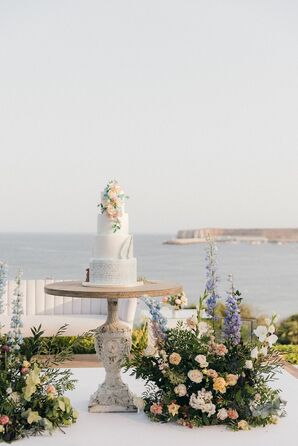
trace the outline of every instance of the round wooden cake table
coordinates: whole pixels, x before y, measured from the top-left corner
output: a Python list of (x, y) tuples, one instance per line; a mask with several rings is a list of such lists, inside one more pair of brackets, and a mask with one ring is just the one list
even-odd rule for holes
[(45, 285), (45, 293), (51, 295), (76, 297), (85, 298), (102, 298), (107, 299), (108, 305), (107, 319), (104, 324), (99, 327), (95, 330), (95, 347), (98, 358), (103, 362), (106, 374), (105, 381), (101, 384), (96, 392), (90, 397), (89, 406), (89, 412), (136, 412), (137, 410), (133, 402), (133, 396), (126, 384), (125, 385), (121, 379), (120, 373), (124, 358), (129, 354), (131, 347), (131, 330), (129, 326), (119, 320), (118, 313), (118, 299), (138, 298), (143, 296), (158, 297), (165, 296), (182, 292), (182, 286), (175, 283), (159, 282), (147, 281), (140, 285), (133, 287), (101, 287), (83, 286), (81, 281), (64, 281)]

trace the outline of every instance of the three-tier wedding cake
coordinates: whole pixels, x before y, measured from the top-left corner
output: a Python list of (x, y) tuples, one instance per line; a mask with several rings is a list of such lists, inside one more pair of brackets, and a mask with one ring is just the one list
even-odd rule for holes
[(124, 202), (127, 197), (117, 182), (114, 180), (109, 182), (101, 195), (100, 211), (97, 218), (97, 234), (94, 241), (93, 252), (93, 256), (90, 260), (89, 275), (89, 284), (99, 286), (135, 286), (137, 283), (137, 261), (133, 254), (133, 242), (132, 235), (129, 234), (129, 222), (128, 215), (124, 209)]

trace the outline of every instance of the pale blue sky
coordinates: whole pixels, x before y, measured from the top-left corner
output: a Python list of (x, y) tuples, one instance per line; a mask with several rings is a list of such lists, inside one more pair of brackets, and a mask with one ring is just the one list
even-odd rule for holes
[(96, 227), (97, 199), (107, 180), (116, 177), (131, 197), (128, 204), (132, 231), (174, 233), (181, 228), (212, 226), (298, 226), (298, 128), (297, 124), (298, 92), (298, 3), (293, 0), (223, 0), (134, 0), (47, 0), (1, 0), (0, 5), (0, 199), (1, 208), (0, 231), (94, 232)]

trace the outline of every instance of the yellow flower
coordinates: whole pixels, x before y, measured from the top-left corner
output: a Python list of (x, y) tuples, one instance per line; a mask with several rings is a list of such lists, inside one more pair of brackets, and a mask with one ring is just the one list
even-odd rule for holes
[(216, 377), (213, 384), (213, 389), (220, 392), (220, 393), (224, 393), (226, 392), (226, 388), (227, 384), (224, 378), (220, 377)]
[(181, 363), (181, 358), (180, 354), (179, 354), (175, 352), (174, 352), (169, 356), (169, 360), (170, 364), (175, 365), (179, 365), (180, 361)]
[(36, 390), (36, 385), (40, 383), (40, 378), (39, 376), (40, 370), (36, 364), (34, 364), (34, 369), (29, 372), (26, 378), (26, 387), (23, 388), (24, 396), (25, 401), (30, 401), (32, 395)]
[(32, 409), (31, 408), (24, 412), (23, 417), (24, 415), (27, 419), (28, 424), (30, 424), (38, 422), (41, 418), (41, 417), (37, 411), (32, 411)]
[(226, 379), (227, 385), (232, 386), (236, 385), (238, 380), (238, 375), (232, 374), (228, 374), (226, 377)]
[(249, 423), (248, 425), (247, 421), (244, 420), (240, 420), (238, 423), (238, 428), (242, 430), (249, 430)]
[(24, 359), (22, 366), (22, 367), (29, 368), (30, 366), (30, 362), (25, 360)]
[(0, 425), (0, 433), (4, 431), (4, 426), (2, 425)]
[(168, 409), (169, 413), (173, 416), (177, 415), (180, 407), (178, 404), (172, 403), (166, 407), (168, 407)]
[(279, 420), (278, 416), (274, 415), (272, 415), (270, 419), (271, 423), (273, 424), (277, 424)]

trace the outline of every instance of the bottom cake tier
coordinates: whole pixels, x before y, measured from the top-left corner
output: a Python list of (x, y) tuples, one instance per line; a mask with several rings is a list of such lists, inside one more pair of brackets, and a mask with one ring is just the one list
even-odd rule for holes
[(90, 260), (90, 283), (94, 283), (98, 285), (109, 286), (135, 286), (137, 283), (137, 262), (136, 258), (122, 259), (103, 259), (95, 258)]

